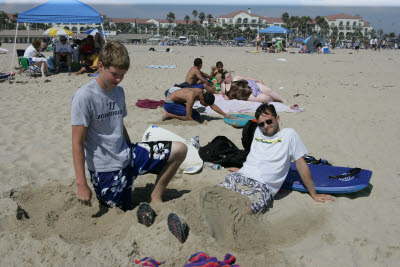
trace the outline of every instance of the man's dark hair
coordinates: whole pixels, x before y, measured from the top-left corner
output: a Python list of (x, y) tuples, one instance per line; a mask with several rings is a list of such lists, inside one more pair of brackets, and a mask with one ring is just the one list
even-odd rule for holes
[(255, 115), (256, 119), (258, 119), (259, 118), (261, 114), (266, 114), (266, 111), (269, 111), (272, 116), (277, 117), (277, 113), (275, 107), (272, 105), (267, 104), (269, 103), (262, 103), (257, 109)]
[(223, 67), (223, 63), (220, 61), (219, 60), (216, 64), (216, 67), (220, 67), (219, 66)]
[(196, 58), (194, 61), (194, 66), (200, 66), (202, 63), (202, 59), (200, 58)]
[(204, 102), (208, 105), (213, 105), (215, 100), (215, 96), (211, 93), (207, 92), (203, 94)]

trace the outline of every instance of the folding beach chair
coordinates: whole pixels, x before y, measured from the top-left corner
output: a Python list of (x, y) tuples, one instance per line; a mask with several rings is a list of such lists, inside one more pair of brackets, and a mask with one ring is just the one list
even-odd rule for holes
[(23, 71), (27, 73), (31, 76), (33, 76), (36, 74), (41, 74), (41, 70), (39, 66), (33, 64), (33, 62), (31, 62), (29, 58), (23, 57), (19, 57), (19, 62), (22, 68), (21, 70), (25, 70)]

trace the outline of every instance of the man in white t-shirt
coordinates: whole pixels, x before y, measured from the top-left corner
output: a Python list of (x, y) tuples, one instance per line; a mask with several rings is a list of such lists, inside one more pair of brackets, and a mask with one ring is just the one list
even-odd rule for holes
[(313, 199), (319, 202), (325, 202), (325, 200), (330, 200), (334, 201), (334, 198), (330, 195), (316, 193), (315, 188), (309, 168), (304, 158), (303, 158), (308, 152), (300, 137), (295, 130), (291, 128), (287, 128), (280, 130), (279, 124), (280, 118), (277, 114), (274, 106), (264, 103), (257, 110), (255, 115), (259, 126), (255, 131), (249, 154), (241, 169), (228, 175), (220, 185), (231, 190), (248, 196), (252, 201), (251, 205), (245, 208), (248, 214), (256, 214), (266, 208), (282, 185), (289, 171), (291, 161), (293, 160), (305, 186)]
[(55, 47), (56, 57), (56, 73), (60, 72), (59, 71), (60, 61), (61, 59), (67, 62), (68, 72), (69, 75), (71, 71), (72, 56), (72, 52), (73, 52), (71, 45), (65, 36), (60, 36), (60, 41), (56, 43)]

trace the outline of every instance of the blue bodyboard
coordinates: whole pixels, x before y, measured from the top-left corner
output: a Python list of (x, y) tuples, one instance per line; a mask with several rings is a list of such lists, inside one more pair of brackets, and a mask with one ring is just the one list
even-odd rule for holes
[(236, 128), (240, 128), (244, 127), (246, 123), (250, 120), (256, 119), (255, 118), (255, 117), (250, 115), (242, 114), (230, 114), (228, 115), (236, 117), (236, 119), (231, 119), (226, 117), (224, 118), (224, 122)]
[[(356, 192), (365, 188), (368, 186), (372, 175), (371, 171), (363, 169), (333, 166), (319, 165), (308, 164), (311, 172), (317, 193), (327, 193), (331, 194), (336, 193), (347, 193)], [(299, 174), (296, 169), (295, 165), (292, 161), (291, 166), (285, 181), (281, 187), (297, 191), (308, 192), (301, 179)]]

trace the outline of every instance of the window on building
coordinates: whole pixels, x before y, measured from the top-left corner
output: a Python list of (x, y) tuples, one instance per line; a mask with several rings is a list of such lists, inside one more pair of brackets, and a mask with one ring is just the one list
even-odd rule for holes
[(343, 26), (343, 21), (340, 21), (339, 26)]
[(225, 23), (225, 19), (222, 19), (222, 23)]
[(346, 26), (350, 26), (350, 22), (348, 20), (346, 23)]
[(358, 25), (357, 24), (354, 20), (353, 25), (354, 26)]
[(254, 19), (252, 20), (252, 24), (254, 24), (258, 22), (256, 21), (258, 20)]
[(246, 17), (243, 21), (243, 23), (247, 24), (248, 23), (248, 19)]
[(242, 19), (240, 17), (238, 20), (237, 18), (237, 23), (242, 23)]
[(229, 19), (229, 23), (233, 23), (233, 19)]

